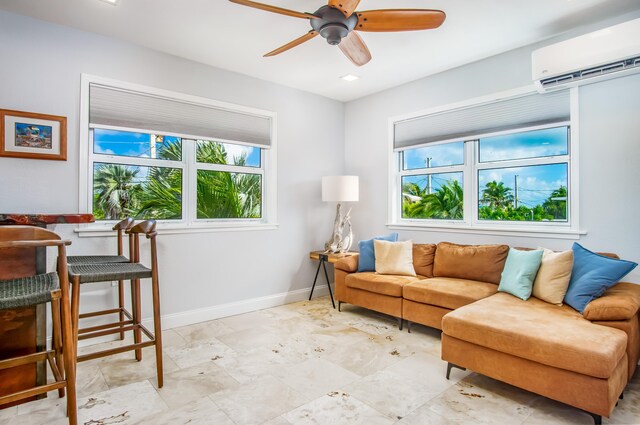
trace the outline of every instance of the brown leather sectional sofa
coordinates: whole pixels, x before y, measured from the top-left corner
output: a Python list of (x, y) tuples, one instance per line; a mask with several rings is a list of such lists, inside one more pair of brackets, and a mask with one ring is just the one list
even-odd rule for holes
[(417, 276), (380, 275), (373, 272), (357, 272), (358, 256), (346, 257), (335, 264), (335, 298), (340, 303), (350, 303), (406, 320), (442, 330), (442, 359), (448, 362), (447, 377), (452, 366), (469, 369), (493, 378), (584, 410), (592, 415), (597, 423), (605, 416), (609, 416), (637, 366), (640, 355), (640, 284), (618, 283), (601, 297), (591, 302), (582, 314), (565, 305), (561, 306), (550, 304), (533, 297), (526, 301), (497, 291), (509, 248), (505, 245), (459, 245), (443, 242), (439, 244), (413, 244), (413, 262)]

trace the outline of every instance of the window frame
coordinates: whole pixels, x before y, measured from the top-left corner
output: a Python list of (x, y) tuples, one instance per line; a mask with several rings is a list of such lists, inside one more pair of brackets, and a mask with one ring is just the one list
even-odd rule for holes
[[(578, 88), (570, 88), (570, 120), (551, 124), (518, 128), (475, 135), (464, 138), (464, 165), (403, 170), (403, 152), (394, 152), (394, 127), (397, 122), (432, 114), (444, 112), (460, 108), (506, 100), (513, 97), (536, 93), (534, 85), (519, 88), (421, 111), (389, 119), (388, 145), (389, 163), (388, 218), (387, 227), (397, 230), (409, 229), (423, 231), (444, 231), (454, 233), (461, 233), (542, 237), (565, 239), (577, 239), (586, 232), (580, 230), (578, 209), (579, 195), (578, 108)], [(555, 164), (567, 163), (568, 180), (567, 187), (569, 192), (567, 222), (534, 222), (487, 220), (479, 220), (479, 202), (478, 172), (483, 169), (508, 168), (518, 166)], [(420, 219), (402, 218), (402, 176), (409, 175), (438, 174), (459, 171), (463, 167), (464, 211), (464, 220)], [(562, 155), (487, 162), (479, 162), (479, 139), (488, 137), (561, 126), (569, 126), (567, 155)], [(433, 145), (462, 141), (458, 138), (433, 142)]]
[[(158, 230), (162, 233), (181, 233), (222, 231), (270, 230), (277, 229), (277, 143), (276, 136), (277, 116), (275, 112), (257, 109), (145, 86), (90, 75), (82, 74), (81, 81), (81, 99), (79, 160), (80, 164), (79, 183), (79, 210), (84, 213), (91, 213), (93, 209), (93, 164), (99, 162), (138, 166), (158, 166), (182, 169), (182, 218), (178, 220), (158, 220)], [(267, 117), (271, 119), (271, 148), (260, 147), (260, 167), (244, 167), (227, 164), (214, 164), (200, 163), (196, 161), (196, 142), (202, 140), (240, 145), (249, 145), (242, 142), (223, 139), (211, 139), (187, 134), (169, 133), (147, 129), (118, 127), (99, 125), (89, 125), (89, 84), (100, 84), (126, 90), (131, 90), (157, 96), (161, 96), (185, 102), (191, 102), (234, 111)], [(260, 174), (262, 187), (261, 204), (261, 218), (241, 218), (197, 219), (197, 173), (198, 169), (237, 173)], [(94, 128), (178, 137), (182, 139), (182, 161), (161, 160), (94, 153), (93, 140), (93, 132)], [(95, 223), (80, 225), (75, 231), (82, 236), (106, 236), (112, 232), (111, 227), (119, 220), (103, 220)]]

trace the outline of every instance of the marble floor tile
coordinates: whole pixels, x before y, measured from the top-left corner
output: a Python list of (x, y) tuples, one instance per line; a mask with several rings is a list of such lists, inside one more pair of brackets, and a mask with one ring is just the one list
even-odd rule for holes
[(369, 340), (364, 344), (360, 342), (347, 343), (347, 342), (324, 348), (320, 354), (321, 357), (327, 359), (336, 364), (361, 376), (365, 376), (382, 370), (399, 361), (401, 358), (400, 352), (394, 348), (387, 347), (377, 344), (370, 339), (374, 338), (370, 336)]
[(198, 341), (179, 347), (168, 347), (165, 352), (169, 358), (173, 360), (179, 368), (188, 368), (206, 362), (213, 361), (222, 357), (235, 354), (234, 350), (223, 343), (216, 338), (212, 338), (205, 341)]
[[(77, 365), (76, 378), (76, 391), (78, 397), (82, 397), (108, 390), (109, 387), (98, 365), (90, 361), (88, 362), (84, 362)], [(134, 380), (129, 383), (135, 382)]]
[(216, 320), (236, 331), (253, 328), (266, 325), (267, 324), (275, 324), (280, 319), (262, 311), (256, 311), (247, 313), (218, 319)]
[(209, 396), (227, 415), (233, 421), (238, 425), (246, 425), (259, 424), (275, 418), (309, 401), (309, 399), (301, 395), (290, 387), (272, 376), (266, 376), (250, 382), (236, 389), (221, 391)]
[(78, 422), (94, 424), (105, 423), (129, 423), (140, 419), (151, 414), (166, 410), (167, 407), (153, 387), (147, 380), (120, 387), (87, 397), (78, 399)]
[(214, 320), (177, 328), (173, 329), (175, 333), (181, 337), (185, 342), (187, 344), (199, 341), (204, 341), (229, 333), (234, 332), (234, 330), (219, 320)]
[(418, 352), (410, 356), (395, 363), (386, 369), (386, 370), (408, 379), (412, 379), (429, 385), (434, 391), (441, 392), (447, 389), (468, 375), (472, 372), (457, 370), (459, 373), (454, 374), (453, 370), (449, 380), (446, 379), (446, 362), (429, 354)]
[[(454, 418), (448, 418), (440, 415), (429, 409), (428, 405), (423, 405), (406, 416), (395, 424), (398, 425), (475, 425), (479, 422), (472, 417), (459, 414)], [(514, 425), (518, 425), (517, 421)], [(500, 424), (503, 425), (509, 425), (507, 424)]]
[(231, 425), (235, 425), (220, 408), (218, 408), (212, 400), (206, 397), (201, 397), (199, 400), (162, 412), (142, 418), (131, 423), (137, 425)]
[(532, 409), (529, 407), (534, 399), (539, 396), (534, 394), (478, 374), (471, 374), (428, 402), (427, 406), (433, 411), (450, 420), (467, 421), (469, 417), (477, 423), (483, 424), (488, 423), (520, 424), (531, 415)]
[(410, 379), (385, 370), (365, 377), (343, 388), (345, 392), (365, 403), (394, 420), (399, 420), (429, 400), (437, 396), (441, 390), (430, 386), (430, 383)]
[[(142, 361), (138, 362), (135, 358), (135, 352), (131, 351), (86, 362), (80, 363), (80, 365), (86, 364), (98, 366), (109, 388), (115, 388), (121, 386), (148, 379), (155, 379), (157, 372), (156, 368), (155, 347), (147, 347), (142, 350)], [(170, 373), (178, 369), (177, 365), (165, 352), (163, 355), (163, 368), (164, 374)]]
[(361, 377), (325, 359), (315, 358), (293, 365), (284, 365), (272, 368), (271, 374), (298, 392), (307, 396), (311, 399), (319, 397), (329, 392), (338, 390)]
[(17, 416), (17, 406), (12, 406), (14, 407), (5, 408), (0, 410), (0, 421), (4, 420), (8, 420), (13, 417)]
[(165, 375), (163, 387), (158, 389), (155, 379), (151, 381), (157, 391), (169, 408), (175, 408), (184, 404), (195, 401), (209, 395), (225, 389), (232, 389), (237, 388), (240, 384), (222, 369), (213, 362), (207, 362), (185, 369), (181, 369)]
[(262, 376), (268, 375), (272, 367), (279, 365), (299, 363), (309, 358), (308, 354), (310, 350), (306, 347), (298, 347), (295, 341), (293, 343), (289, 342), (285, 344), (276, 344), (273, 348), (267, 347), (263, 347), (244, 353), (224, 356), (214, 362), (223, 369), (231, 376), (239, 382), (243, 384)]
[(290, 424), (297, 425), (323, 425), (327, 424), (336, 425), (389, 425), (394, 423), (394, 420), (383, 415), (364, 403), (342, 391), (334, 391), (287, 413), (283, 416)]

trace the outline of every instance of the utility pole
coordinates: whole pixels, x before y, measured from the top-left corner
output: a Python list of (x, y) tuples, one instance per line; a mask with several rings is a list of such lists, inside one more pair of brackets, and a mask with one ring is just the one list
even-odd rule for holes
[[(432, 192), (432, 178), (431, 174), (428, 174), (427, 189), (427, 194), (429, 194), (429, 196)], [(430, 169), (432, 157), (427, 157), (425, 161), (426, 161), (426, 167)]]
[(515, 183), (514, 185), (515, 189), (514, 206), (515, 204), (514, 209), (517, 209), (518, 207), (518, 175), (515, 175)]

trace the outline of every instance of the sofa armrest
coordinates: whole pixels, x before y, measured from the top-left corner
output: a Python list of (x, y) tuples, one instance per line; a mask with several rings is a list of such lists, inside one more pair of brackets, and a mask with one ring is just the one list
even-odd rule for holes
[(358, 269), (358, 263), (359, 255), (355, 254), (347, 257), (342, 258), (335, 263), (334, 266), (337, 269), (350, 273), (356, 272)]
[(607, 321), (628, 320), (634, 317), (640, 309), (640, 285), (626, 282), (620, 282), (605, 292), (603, 296), (590, 302), (585, 309), (583, 315), (584, 318), (591, 321)]

